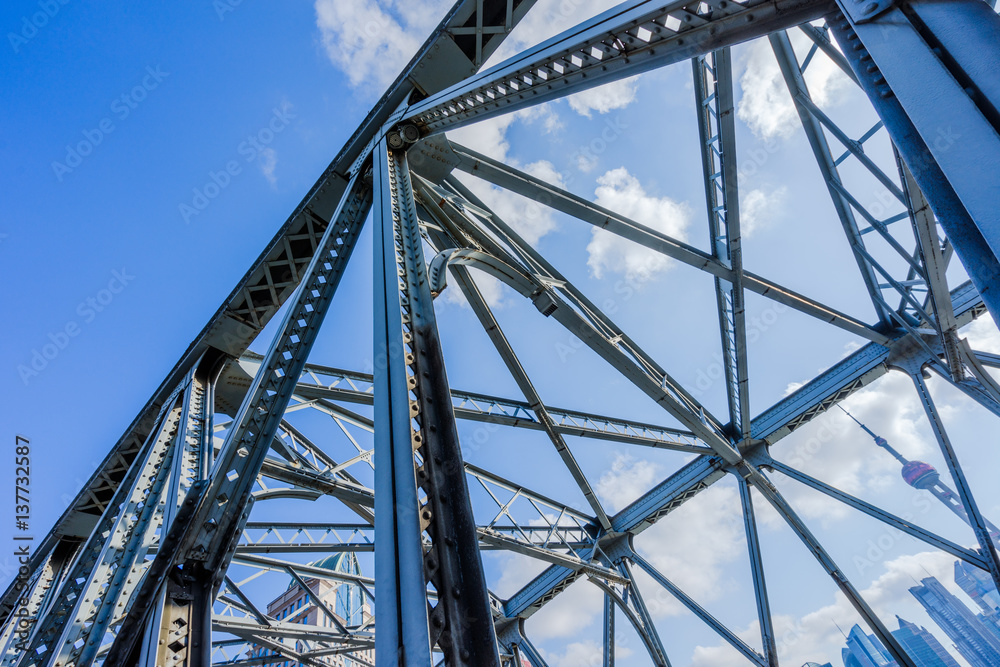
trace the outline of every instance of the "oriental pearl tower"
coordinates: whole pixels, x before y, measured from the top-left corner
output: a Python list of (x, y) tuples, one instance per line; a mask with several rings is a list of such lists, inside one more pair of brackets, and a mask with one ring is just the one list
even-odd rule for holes
[[(967, 524), (971, 526), (969, 518), (959, 497), (940, 478), (938, 471), (928, 463), (920, 461), (909, 461), (897, 451), (884, 439), (873, 432), (842, 407), (838, 405), (842, 411), (872, 437), (877, 445), (889, 453), (902, 464), (901, 476), (906, 483), (915, 488), (927, 491), (932, 494), (943, 504)], [(991, 538), (995, 545), (1000, 549), (1000, 529), (986, 519), (987, 527), (990, 533)]]

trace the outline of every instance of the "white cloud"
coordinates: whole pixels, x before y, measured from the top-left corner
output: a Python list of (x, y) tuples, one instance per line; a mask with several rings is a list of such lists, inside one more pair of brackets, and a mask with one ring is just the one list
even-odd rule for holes
[(742, 193), (740, 204), (740, 222), (742, 237), (749, 237), (759, 230), (767, 228), (772, 225), (775, 219), (781, 212), (787, 193), (787, 188), (783, 186), (768, 193), (761, 189), (755, 189)]
[[(952, 569), (953, 557), (940, 552), (924, 552), (919, 554), (903, 556), (887, 563), (885, 573), (860, 592), (891, 631), (898, 627), (893, 618), (894, 614), (923, 626), (942, 639), (942, 644), (947, 647), (951, 644), (930, 621), (908, 590), (917, 581), (929, 576), (935, 576), (954, 593), (958, 590), (950, 583), (953, 579)], [(839, 663), (840, 649), (846, 644), (837, 624), (847, 633), (853, 624), (861, 620), (847, 599), (838, 591), (834, 602), (798, 619), (789, 616), (777, 615), (773, 617), (779, 657), (782, 664), (798, 665), (811, 661)], [(720, 644), (711, 647), (697, 646), (690, 662), (693, 667), (734, 667), (747, 663), (728, 646)], [(760, 642), (757, 621), (736, 634), (752, 645)], [(862, 625), (868, 635), (872, 631)], [(831, 581), (830, 590), (835, 590)]]
[(594, 88), (569, 96), (568, 101), (571, 108), (578, 113), (589, 118), (593, 116), (591, 112), (595, 111), (600, 114), (605, 114), (613, 110), (625, 108), (635, 100), (637, 91), (638, 81), (636, 77), (631, 77)]
[(602, 475), (596, 486), (597, 493), (610, 511), (617, 512), (632, 502), (664, 477), (662, 467), (654, 462), (643, 460), (636, 460), (633, 456), (619, 452), (616, 456), (610, 469)]
[(585, 642), (576, 642), (568, 644), (562, 654), (546, 654), (545, 659), (553, 667), (600, 667), (603, 663), (603, 647), (592, 639)]
[(986, 313), (976, 319), (965, 328), (963, 332), (973, 350), (978, 351), (996, 354), (1000, 354), (1000, 333), (990, 314)]
[[(639, 180), (630, 174), (626, 168), (622, 167), (607, 172), (597, 179), (596, 203), (653, 229), (683, 241), (692, 214), (686, 203), (678, 203), (668, 197), (655, 197), (647, 194)], [(658, 252), (604, 230), (595, 228), (587, 248), (589, 255), (588, 264), (594, 277), (601, 278), (606, 272), (623, 273), (627, 281), (639, 284), (648, 281), (669, 268), (674, 261)]]
[[(592, 640), (587, 640), (583, 642), (574, 642), (567, 645), (563, 653), (555, 654), (546, 651), (543, 655), (551, 667), (601, 667), (603, 663), (603, 649), (602, 645)], [(616, 658), (622, 660), (632, 655), (632, 650), (620, 645), (616, 649)]]
[[(748, 47), (746, 54), (746, 65), (740, 80), (742, 95), (738, 105), (738, 117), (745, 122), (756, 135), (762, 139), (787, 138), (800, 126), (793, 102), (768, 40), (759, 38)], [(804, 76), (810, 95), (815, 103), (822, 107), (828, 106), (843, 89), (851, 85), (850, 80), (831, 60), (820, 54), (812, 60)], [(790, 34), (793, 46), (803, 45), (809, 38), (797, 33)]]
[(276, 185), (277, 178), (275, 174), (277, 163), (277, 152), (272, 148), (265, 148), (259, 152), (259, 168), (272, 187)]
[(421, 2), (405, 2), (401, 0), (316, 0), (315, 7), (323, 44), (331, 61), (346, 74), (351, 85), (370, 94), (378, 94), (392, 82), (452, 4), (449, 0), (425, 0)]

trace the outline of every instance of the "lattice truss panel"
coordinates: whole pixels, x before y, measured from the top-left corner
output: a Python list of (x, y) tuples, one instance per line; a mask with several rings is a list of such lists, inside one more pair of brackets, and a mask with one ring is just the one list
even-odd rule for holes
[[(1000, 358), (972, 349), (958, 329), (995, 308), (997, 187), (998, 139), (997, 51), (979, 48), (1000, 29), (996, 14), (980, 0), (951, 2), (947, 18), (933, 1), (779, 0), (629, 1), (490, 69), (482, 67), (535, 0), (459, 0), (236, 287), (37, 550), (27, 580), (1, 598), (3, 666), (332, 664), (391, 665), (544, 666), (544, 658), (526, 636), (524, 621), (576, 582), (599, 589), (605, 599), (601, 665), (615, 664), (616, 623), (630, 626), (653, 665), (670, 665), (671, 646), (645, 600), (666, 594), (700, 619), (751, 664), (779, 664), (753, 501), (768, 503), (901, 666), (915, 663), (772, 481), (775, 471), (989, 573), (1000, 584), (996, 528), (982, 516), (925, 381), (933, 373), (1000, 417), (1000, 388), (985, 369)], [(708, 226), (706, 251), (449, 140), (448, 131), (668, 65), (691, 67)], [(867, 322), (743, 268), (731, 46), (757, 37), (770, 43), (876, 317)], [(703, 328), (719, 332), (727, 412), (713, 413), (464, 183), (473, 177), (652, 250), (705, 274), (713, 284), (717, 319)], [(940, 448), (976, 544), (961, 545), (782, 463), (779, 441), (891, 370), (910, 377)], [(760, 641), (741, 637), (635, 550), (634, 537), (720, 481), (736, 486), (741, 502), (730, 509), (745, 536)], [(500, 281), (573, 336), (666, 412), (661, 424), (552, 406), (540, 396), (476, 282), (483, 273)], [(771, 407), (751, 406), (745, 297), (749, 292), (849, 335), (860, 343), (855, 351)], [(309, 354), (365, 224), (375, 238), (375, 364), (365, 372), (328, 366)], [(561, 499), (463, 460), (456, 419), (495, 429), (525, 429), (548, 441), (583, 502)], [(450, 387), (433, 300), (446, 290), (461, 292), (520, 393), (511, 397)], [(568, 436), (619, 446), (668, 450), (685, 462), (624, 509), (610, 513), (568, 444)], [(835, 65), (871, 99), (879, 121), (850, 134), (809, 94), (804, 75), (821, 61)], [(479, 554), (496, 550), (537, 562), (541, 573), (505, 599), (492, 592)], [(946, 117), (961, 128), (957, 145), (935, 145), (934, 131)], [(247, 347), (279, 313), (278, 332), (259, 355)], [(882, 187), (892, 200), (875, 211), (859, 196)], [(961, 259), (972, 280), (950, 286), (948, 268)], [(15, 607), (37, 618), (30, 633), (20, 633)], [(921, 102), (921, 85), (941, 93), (932, 106)], [(795, 52), (788, 31), (801, 34), (809, 48)], [(285, 509), (315, 506), (305, 517)]]

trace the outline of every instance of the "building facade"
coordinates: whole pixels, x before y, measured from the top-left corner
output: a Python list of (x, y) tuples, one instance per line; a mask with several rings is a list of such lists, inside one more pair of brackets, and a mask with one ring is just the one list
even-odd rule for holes
[[(359, 586), (345, 582), (321, 578), (304, 578), (308, 592), (292, 580), (286, 590), (268, 604), (267, 615), (282, 623), (296, 623), (334, 629), (342, 625), (350, 629), (358, 628), (368, 623), (374, 634), (373, 616), (370, 601)], [(310, 564), (311, 566), (345, 574), (361, 575), (360, 567), (355, 553), (343, 552), (325, 558)], [(315, 659), (333, 667), (364, 667), (375, 664), (375, 650), (355, 651), (350, 656), (340, 655), (323, 656)], [(276, 667), (299, 667), (301, 663), (282, 657), (277, 650), (270, 647), (255, 645), (247, 655), (250, 659), (274, 656), (275, 660), (265, 663)], [(301, 642), (296, 642), (295, 652), (302, 652), (305, 648)], [(335, 618), (331, 617), (327, 610), (332, 611)]]
[(974, 667), (995, 667), (1000, 664), (1000, 639), (960, 600), (945, 589), (943, 585), (934, 577), (929, 577), (922, 580), (920, 585), (909, 589), (924, 608), (933, 621), (948, 635), (961, 655)]

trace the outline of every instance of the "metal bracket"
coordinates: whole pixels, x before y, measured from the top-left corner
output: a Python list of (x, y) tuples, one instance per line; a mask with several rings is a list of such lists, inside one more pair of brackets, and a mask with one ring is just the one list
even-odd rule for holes
[(862, 24), (872, 21), (895, 5), (895, 0), (838, 0), (838, 3), (853, 24)]

